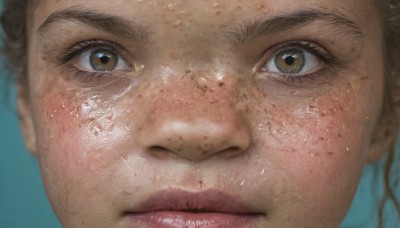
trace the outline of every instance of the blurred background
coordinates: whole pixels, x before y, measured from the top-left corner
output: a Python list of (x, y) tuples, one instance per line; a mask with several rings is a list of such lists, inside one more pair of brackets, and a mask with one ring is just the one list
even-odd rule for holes
[[(19, 127), (14, 83), (9, 81), (4, 81), (4, 76), (11, 73), (0, 67), (0, 228), (26, 228), (24, 227), (56, 228), (61, 227), (46, 197), (36, 159), (27, 152), (25, 148)], [(357, 192), (350, 210), (341, 227), (348, 228), (372, 228), (377, 227), (377, 199), (382, 193), (383, 186), (382, 175), (382, 171), (384, 160), (378, 164), (366, 166)], [(400, 221), (397, 220), (393, 204), (388, 203), (386, 207), (386, 225), (383, 227), (392, 228), (400, 228)], [(398, 188), (395, 193), (400, 199), (400, 188)], [(4, 63), (4, 57), (0, 57), (1, 62)], [(0, 0), (0, 11), (2, 8), (2, 1)], [(397, 162), (397, 170), (399, 170), (399, 162)]]

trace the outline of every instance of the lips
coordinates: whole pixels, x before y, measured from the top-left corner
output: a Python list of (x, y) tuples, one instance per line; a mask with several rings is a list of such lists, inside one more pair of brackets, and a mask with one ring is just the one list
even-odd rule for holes
[(263, 213), (251, 210), (248, 206), (231, 196), (221, 192), (213, 190), (204, 191), (195, 193), (179, 190), (169, 190), (155, 193), (134, 209), (125, 211), (123, 215), (129, 222), (131, 226), (136, 227), (156, 227), (160, 228), (179, 227), (191, 227), (195, 228), (206, 227), (254, 227), (258, 220), (262, 219), (266, 216)]

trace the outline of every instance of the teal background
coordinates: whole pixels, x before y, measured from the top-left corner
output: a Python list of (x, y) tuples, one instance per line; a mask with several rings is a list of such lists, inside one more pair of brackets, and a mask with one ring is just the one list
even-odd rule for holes
[[(44, 191), (36, 159), (26, 151), (19, 128), (18, 121), (18, 117), (15, 106), (15, 96), (13, 95), (9, 99), (5, 99), (4, 94), (4, 80), (0, 84), (0, 150), (0, 227), (3, 228), (52, 227), (61, 227), (52, 211)], [(15, 94), (13, 89), (11, 94)]]

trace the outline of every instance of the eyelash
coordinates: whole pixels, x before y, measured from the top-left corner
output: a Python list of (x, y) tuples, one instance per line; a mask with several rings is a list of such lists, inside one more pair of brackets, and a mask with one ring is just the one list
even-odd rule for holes
[[(66, 53), (61, 56), (57, 59), (59, 64), (59, 65), (63, 65), (71, 61), (78, 56), (88, 50), (95, 48), (105, 48), (110, 50), (114, 52), (125, 60), (130, 58), (124, 58), (129, 55), (123, 48), (116, 44), (112, 42), (104, 40), (87, 40), (74, 45), (72, 48), (67, 49)], [(80, 79), (82, 81), (86, 83), (91, 83), (96, 84), (96, 82), (100, 82), (103, 78), (108, 78), (113, 75), (115, 75), (119, 71), (109, 72), (90, 72), (80, 69), (73, 64), (72, 63), (69, 69), (72, 74), (74, 78)], [(134, 69), (133, 65), (128, 67)], [(126, 73), (121, 71), (118, 73)]]
[[(267, 50), (262, 58), (261, 64), (257, 65), (258, 70), (258, 74), (262, 76), (266, 75), (271, 76), (278, 80), (293, 84), (300, 83), (300, 84), (305, 83), (313, 84), (320, 76), (324, 75), (333, 76), (334, 72), (333, 70), (338, 68), (343, 65), (336, 58), (323, 48), (313, 42), (305, 41), (291, 41), (285, 43), (279, 44)], [(265, 66), (268, 60), (275, 57), (279, 53), (289, 50), (293, 48), (309, 52), (323, 62), (324, 66), (320, 69), (313, 73), (300, 75), (292, 74), (274, 74), (265, 70)], [(124, 58), (127, 54), (122, 47), (110, 41), (98, 40), (88, 40), (79, 43), (67, 50), (65, 54), (58, 58), (58, 61), (60, 65), (66, 64), (84, 52), (94, 48), (107, 48)], [(80, 69), (73, 64), (69, 69), (73, 76), (83, 82), (86, 83), (100, 84), (103, 78), (110, 78), (110, 76), (115, 75), (116, 72), (90, 72)]]
[[(307, 83), (311, 84), (315, 82), (321, 76), (325, 75), (330, 76), (334, 76), (334, 70), (339, 68), (343, 66), (337, 58), (320, 46), (312, 42), (308, 41), (292, 41), (279, 44), (267, 50), (263, 55), (262, 59), (261, 64), (258, 65), (258, 73), (262, 76), (268, 74), (268, 76), (272, 76), (278, 80), (293, 84), (300, 83)], [(294, 74), (274, 74), (266, 71), (265, 66), (268, 60), (275, 57), (279, 53), (290, 50), (291, 49), (298, 49), (304, 51), (306, 51), (315, 56), (320, 60), (321, 60), (324, 65), (321, 69), (309, 74), (298, 75)]]

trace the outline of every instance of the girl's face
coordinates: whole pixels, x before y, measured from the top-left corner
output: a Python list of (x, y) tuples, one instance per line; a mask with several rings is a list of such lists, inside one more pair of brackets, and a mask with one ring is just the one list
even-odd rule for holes
[(43, 177), (50, 200), (62, 224), (68, 227), (337, 227), (346, 213), (366, 162), (377, 156), (372, 149), (378, 143), (373, 140), (381, 115), (384, 87), (381, 26), (373, 1), (343, 0), (183, 1), (153, 1), (43, 0), (31, 6), (29, 26), (29, 99), (19, 100), (23, 126), (28, 147), (39, 159)]

